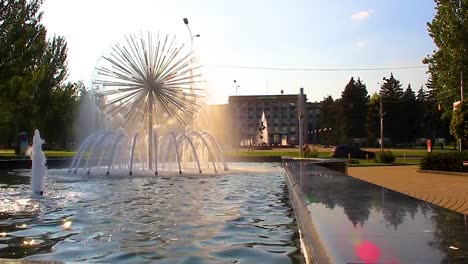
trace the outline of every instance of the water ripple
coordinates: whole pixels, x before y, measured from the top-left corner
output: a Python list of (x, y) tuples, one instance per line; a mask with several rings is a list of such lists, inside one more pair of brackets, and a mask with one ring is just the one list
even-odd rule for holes
[[(57, 260), (77, 262), (108, 262), (173, 263), (303, 263), (297, 243), (298, 237), (281, 169), (265, 165), (254, 173), (247, 171), (232, 171), (229, 175), (186, 177), (94, 177), (83, 177), (66, 174), (64, 170), (50, 171), (46, 182), (47, 198), (36, 200), (30, 199), (25, 194), (29, 188), (28, 177), (16, 175), (21, 180), (14, 180), (0, 174), (0, 203), (0, 258), (27, 258), (37, 260)], [(15, 201), (26, 199), (21, 206)]]

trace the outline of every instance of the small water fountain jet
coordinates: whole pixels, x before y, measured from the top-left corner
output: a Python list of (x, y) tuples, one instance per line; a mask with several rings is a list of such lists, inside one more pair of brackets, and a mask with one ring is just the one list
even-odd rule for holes
[(42, 150), (42, 145), (45, 140), (41, 139), (39, 130), (36, 129), (33, 137), (33, 141), (31, 157), (32, 161), (31, 178), (31, 186), (32, 194), (34, 195), (43, 196), (43, 182), (47, 171), (46, 166), (46, 159), (44, 154)]

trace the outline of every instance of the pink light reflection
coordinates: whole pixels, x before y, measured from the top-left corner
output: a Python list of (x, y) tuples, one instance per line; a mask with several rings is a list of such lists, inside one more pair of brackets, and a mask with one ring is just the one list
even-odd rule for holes
[(356, 247), (356, 253), (363, 263), (364, 262), (374, 263), (378, 261), (381, 255), (381, 251), (379, 247), (373, 243), (369, 241), (363, 241)]

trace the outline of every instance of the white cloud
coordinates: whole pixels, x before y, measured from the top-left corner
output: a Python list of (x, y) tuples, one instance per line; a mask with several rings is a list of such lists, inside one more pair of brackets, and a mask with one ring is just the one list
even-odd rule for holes
[(367, 10), (361, 11), (360, 11), (351, 15), (351, 19), (354, 20), (362, 20), (367, 19), (370, 15), (374, 13), (374, 10), (370, 9)]
[(367, 46), (368, 43), (365, 41), (358, 41), (354, 44), (359, 48), (362, 48)]

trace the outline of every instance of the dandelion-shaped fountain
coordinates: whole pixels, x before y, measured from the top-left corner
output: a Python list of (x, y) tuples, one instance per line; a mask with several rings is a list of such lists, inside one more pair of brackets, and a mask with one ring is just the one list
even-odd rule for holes
[(207, 131), (197, 132), (190, 127), (204, 99), (200, 69), (193, 51), (185, 52), (184, 45), (178, 45), (175, 38), (168, 35), (143, 34), (127, 36), (122, 44), (112, 45), (110, 55), (103, 57), (103, 64), (97, 70), (97, 79), (94, 84), (100, 87), (96, 94), (99, 107), (111, 124), (110, 129), (94, 133), (84, 140), (68, 171), (76, 173), (82, 168), (90, 175), (93, 161), (99, 167), (107, 167), (106, 175), (115, 167), (127, 170), (131, 176), (135, 170), (144, 168), (157, 174), (162, 170), (176, 170), (180, 175), (183, 167), (190, 163), (200, 174), (205, 166), (216, 173), (220, 169), (228, 170), (220, 146), (214, 137)]

